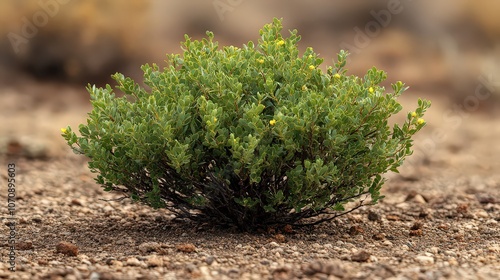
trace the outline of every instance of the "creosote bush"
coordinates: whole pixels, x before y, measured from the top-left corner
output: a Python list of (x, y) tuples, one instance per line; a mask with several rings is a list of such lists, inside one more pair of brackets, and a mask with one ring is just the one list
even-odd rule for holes
[[(220, 48), (209, 31), (202, 41), (193, 41), (186, 35), (182, 55), (172, 54), (167, 57), (168, 66), (161, 70), (156, 64), (143, 66), (145, 88), (120, 74), (113, 75), (125, 97), (116, 97), (109, 85), (105, 88), (89, 87), (93, 108), (86, 123), (79, 126), (80, 137), (69, 127), (62, 129), (62, 135), (75, 152), (88, 156), (91, 171), (97, 173), (96, 182), (109, 191), (119, 191), (131, 198), (157, 208), (166, 207), (179, 217), (219, 224), (233, 224), (244, 230), (283, 224), (298, 225), (319, 223), (349, 212), (363, 205), (373, 204), (382, 198), (380, 190), (384, 182), (382, 174), (396, 170), (412, 152), (412, 136), (424, 126), (423, 114), (430, 105), (429, 101), (419, 100), (417, 109), (408, 113), (405, 123), (388, 126), (388, 118), (403, 109), (396, 99), (406, 88), (402, 82), (396, 82), (389, 93), (380, 84), (387, 75), (375, 68), (369, 70), (364, 78), (346, 75), (346, 51), (341, 51), (335, 64), (324, 72), (319, 68), (323, 60), (309, 47), (301, 55), (296, 45), (300, 39), (295, 29), (287, 38), (281, 36), (282, 24), (277, 18), (261, 30), (258, 44), (249, 42), (241, 48), (232, 46)], [(303, 219), (319, 216), (312, 220)]]

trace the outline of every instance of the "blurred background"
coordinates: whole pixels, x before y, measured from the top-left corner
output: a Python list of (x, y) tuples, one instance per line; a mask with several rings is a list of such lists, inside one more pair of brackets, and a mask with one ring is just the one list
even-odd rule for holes
[[(137, 78), (141, 78), (140, 65), (153, 62), (162, 65), (166, 53), (178, 53), (185, 33), (196, 39), (204, 37), (207, 30), (213, 31), (220, 44), (241, 46), (249, 41), (258, 41), (258, 30), (275, 17), (283, 18), (284, 30), (297, 29), (302, 37), (300, 48), (313, 47), (325, 60), (325, 65), (330, 65), (340, 49), (350, 50), (349, 74), (364, 75), (367, 69), (375, 66), (388, 72), (388, 82), (403, 81), (411, 88), (402, 99), (405, 113), (413, 109), (418, 97), (428, 98), (434, 103), (428, 115), (428, 126), (421, 137), (421, 152), (414, 156), (420, 161), (442, 160), (455, 153), (457, 161), (471, 161), (471, 154), (477, 160), (478, 152), (468, 148), (487, 145), (490, 152), (483, 153), (491, 158), (481, 162), (497, 162), (498, 148), (494, 138), (498, 133), (498, 114), (500, 93), (500, 17), (496, 14), (500, 9), (500, 1), (484, 0), (440, 0), (434, 1), (386, 0), (374, 1), (354, 0), (350, 1), (330, 0), (307, 1), (289, 0), (262, 1), (238, 0), (196, 0), (186, 1), (132, 0), (128, 1), (112, 0), (1, 0), (0, 8), (0, 153), (33, 158), (53, 158), (71, 153), (61, 139), (59, 129), (69, 124), (74, 127), (83, 122), (90, 108), (85, 87), (88, 83), (102, 86), (111, 82), (110, 75), (119, 72)], [(485, 170), (491, 170), (493, 166), (488, 165)]]

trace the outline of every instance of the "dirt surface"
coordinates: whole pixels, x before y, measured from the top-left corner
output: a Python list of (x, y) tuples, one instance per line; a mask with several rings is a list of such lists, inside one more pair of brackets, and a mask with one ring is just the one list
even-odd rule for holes
[[(435, 103), (426, 117), (429, 124), (416, 139), (415, 153), (398, 174), (388, 174), (388, 181), (383, 190), (386, 196), (378, 205), (360, 210), (313, 228), (279, 228), (252, 234), (174, 219), (170, 213), (135, 204), (128, 200), (105, 201), (120, 198), (119, 194), (105, 193), (93, 181), (84, 157), (72, 154), (59, 135), (59, 128), (69, 124), (75, 127), (84, 120), (89, 109), (86, 93), (79, 88), (27, 80), (1, 89), (0, 118), (1, 180), (4, 187), (7, 181), (7, 163), (14, 163), (16, 171), (16, 272), (9, 271), (7, 239), (9, 235), (6, 187), (1, 189), (2, 212), (0, 278), (5, 279), (389, 279), (497, 279), (500, 274), (500, 161), (498, 112), (450, 112), (450, 101), (429, 96)], [(405, 111), (411, 110), (419, 93), (411, 92), (403, 100)]]
[[(87, 0), (60, 6), (60, 13), (38, 32), (25, 55), (13, 54), (11, 43), (0, 36), (0, 208), (2, 222), (0, 228), (0, 279), (340, 279), (500, 279), (500, 128), (499, 37), (498, 4), (485, 0), (402, 1), (403, 12), (392, 15), (390, 25), (361, 40), (357, 31), (374, 25), (374, 13), (382, 13), (388, 7), (384, 1), (319, 1), (313, 4), (303, 1), (224, 1), (193, 0), (186, 4), (157, 0), (124, 5), (122, 1)], [(139, 63), (164, 61), (164, 53), (180, 52), (179, 43), (185, 33), (200, 39), (207, 29), (214, 31), (221, 44), (239, 45), (258, 38), (258, 29), (274, 17), (284, 17), (285, 29), (298, 29), (303, 38), (300, 47), (313, 46), (329, 66), (336, 52), (345, 44), (353, 45), (348, 69), (350, 74), (362, 75), (373, 65), (389, 72), (389, 81), (402, 80), (412, 87), (402, 98), (403, 114), (415, 108), (417, 97), (429, 98), (434, 103), (425, 117), (428, 124), (415, 138), (415, 153), (396, 174), (387, 174), (388, 181), (382, 191), (387, 196), (377, 205), (362, 209), (312, 228), (274, 228), (264, 232), (250, 233), (174, 219), (171, 213), (118, 199), (120, 194), (107, 193), (94, 183), (84, 157), (73, 154), (60, 135), (60, 128), (70, 125), (74, 128), (84, 121), (90, 108), (85, 87), (74, 83), (104, 83), (114, 70), (139, 76)], [(0, 35), (21, 31), (24, 17), (31, 18), (40, 8), (35, 1), (26, 7), (15, 0), (0, 1)], [(15, 164), (16, 186), (15, 231), (11, 231), (7, 196), (8, 164)], [(15, 272), (10, 271), (8, 239), (15, 233)], [(223, 15), (213, 7), (216, 2), (234, 3)]]

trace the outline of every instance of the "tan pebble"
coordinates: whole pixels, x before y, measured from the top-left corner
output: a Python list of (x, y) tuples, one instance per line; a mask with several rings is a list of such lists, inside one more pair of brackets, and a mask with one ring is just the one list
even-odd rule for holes
[(386, 214), (386, 219), (390, 221), (399, 221), (400, 219), (401, 218), (397, 215), (392, 214), (388, 214), (387, 216)]
[(160, 248), (160, 244), (156, 242), (144, 242), (138, 246), (138, 250), (143, 254), (146, 254), (152, 252), (157, 252)]
[(426, 204), (427, 202), (423, 196), (419, 194), (417, 194), (417, 196), (416, 194), (414, 198), (413, 196), (413, 201), (414, 201), (420, 204)]
[(490, 220), (487, 220), (485, 224), (488, 225), (497, 225), (498, 223), (499, 222), (493, 219), (488, 219)]
[(318, 249), (322, 247), (321, 245), (317, 243), (313, 243), (311, 246), (316, 249)]
[(446, 250), (444, 253), (445, 255), (450, 256), (456, 256), (456, 253), (454, 251), (450, 250)]
[(481, 210), (478, 210), (474, 213), (476, 217), (481, 218), (489, 218), (489, 214), (484, 210), (480, 209)]
[(87, 267), (91, 265), (78, 265), (77, 267), (76, 265), (76, 270), (77, 268), (80, 272), (84, 272), (84, 273), (89, 271), (89, 267)]
[(126, 264), (129, 266), (140, 266), (141, 262), (136, 258), (135, 257), (131, 257), (126, 260)]
[(383, 245), (388, 246), (392, 246), (393, 244), (391, 241), (387, 240), (386, 239), (383, 243)]
[(357, 262), (364, 262), (368, 261), (371, 255), (371, 254), (366, 251), (363, 250), (356, 253), (351, 256), (351, 260)]
[(434, 258), (430, 256), (424, 256), (420, 255), (422, 256), (418, 256), (414, 259), (417, 261), (421, 264), (424, 265), (429, 265), (434, 264)]
[(437, 247), (433, 247), (429, 248), (429, 251), (434, 254), (438, 254), (439, 252), (439, 248)]
[(269, 246), (273, 247), (277, 247), (281, 246), (277, 243), (273, 241), (269, 243)]
[(107, 213), (114, 212), (114, 208), (109, 205), (107, 205), (102, 209), (103, 211), (103, 212)]
[(80, 260), (89, 259), (89, 256), (88, 256), (84, 254), (80, 254), (79, 256), (78, 254), (78, 259)]

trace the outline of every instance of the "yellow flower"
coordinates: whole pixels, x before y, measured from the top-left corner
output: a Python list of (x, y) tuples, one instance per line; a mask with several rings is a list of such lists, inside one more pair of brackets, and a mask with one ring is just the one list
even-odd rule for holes
[(264, 62), (264, 59), (258, 59), (257, 62), (261, 64), (265, 63)]
[(281, 40), (276, 43), (278, 44), (276, 45), (281, 46), (285, 44), (285, 41), (283, 40)]
[(334, 78), (340, 79), (339, 78), (341, 77), (340, 74), (336, 73), (335, 75), (334, 73)]
[(375, 92), (374, 91), (374, 88), (372, 87), (371, 87), (367, 90), (371, 93)]
[(303, 91), (306, 91), (308, 89), (306, 85), (303, 85), (302, 88)]
[(308, 55), (308, 58), (311, 59), (313, 57), (310, 53), (310, 55)]
[(417, 124), (420, 125), (424, 124), (425, 122), (425, 120), (421, 118), (420, 117), (417, 121)]
[(269, 123), (272, 127), (273, 126), (276, 124), (276, 120), (274, 119), (273, 119), (269, 121)]
[(417, 116), (417, 113), (415, 112), (411, 112), (411, 117), (413, 117), (413, 118)]
[(218, 119), (215, 117), (213, 119), (214, 123), (217, 122)]
[(60, 131), (64, 134), (66, 134), (67, 133), (67, 129), (65, 128), (61, 128)]
[(310, 65), (309, 68), (310, 70), (314, 70), (315, 68), (315, 66), (314, 65)]

